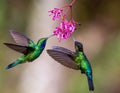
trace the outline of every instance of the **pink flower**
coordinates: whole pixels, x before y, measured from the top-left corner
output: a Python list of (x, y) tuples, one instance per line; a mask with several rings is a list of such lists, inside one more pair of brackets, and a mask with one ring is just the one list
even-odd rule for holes
[(77, 23), (73, 21), (69, 21), (65, 20), (61, 22), (59, 26), (58, 25), (54, 31), (53, 30), (54, 35), (56, 35), (60, 42), (61, 39), (65, 39), (69, 38), (74, 31), (75, 31)]
[[(49, 11), (50, 15), (51, 17), (52, 15), (52, 20), (55, 21), (57, 20), (60, 24), (56, 27), (54, 31), (53, 30), (54, 35), (56, 35), (60, 42), (61, 39), (68, 39), (75, 30), (76, 30), (77, 26), (79, 23), (74, 21), (72, 14), (72, 6), (76, 0), (74, 0), (68, 5), (64, 6), (60, 8), (54, 8), (54, 9)], [(68, 14), (70, 10), (70, 17)], [(63, 10), (64, 9), (66, 10)]]
[(50, 12), (50, 17), (52, 14), (52, 17), (53, 15), (52, 20), (56, 21), (54, 20), (59, 20), (60, 19), (62, 14), (63, 14), (63, 10), (60, 8), (54, 8), (54, 9), (47, 12)]

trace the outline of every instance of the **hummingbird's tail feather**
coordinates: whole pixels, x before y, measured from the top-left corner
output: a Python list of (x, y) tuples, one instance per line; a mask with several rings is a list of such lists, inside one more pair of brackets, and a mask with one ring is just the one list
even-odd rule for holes
[(16, 61), (12, 63), (7, 66), (6, 67), (5, 69), (7, 70), (11, 68), (16, 66), (17, 65), (21, 63), (21, 60), (17, 59), (19, 60), (16, 60)]
[(93, 80), (91, 78), (87, 77), (88, 81), (89, 90), (91, 91), (95, 91), (94, 90)]

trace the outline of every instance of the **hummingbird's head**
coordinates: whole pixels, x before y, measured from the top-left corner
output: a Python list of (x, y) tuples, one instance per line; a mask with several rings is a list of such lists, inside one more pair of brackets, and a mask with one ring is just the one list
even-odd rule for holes
[(50, 36), (43, 38), (39, 39), (37, 43), (38, 46), (40, 46), (40, 48), (44, 49), (46, 45), (47, 40), (53, 36), (55, 35), (50, 35)]
[(78, 51), (82, 51), (83, 53), (83, 46), (81, 42), (75, 41), (75, 50)]
[(38, 41), (37, 46), (40, 46), (40, 48), (44, 49), (46, 45), (46, 42), (48, 38), (42, 38)]

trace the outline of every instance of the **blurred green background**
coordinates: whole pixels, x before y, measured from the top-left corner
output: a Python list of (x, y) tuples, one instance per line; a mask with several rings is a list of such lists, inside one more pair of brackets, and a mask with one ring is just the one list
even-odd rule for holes
[[(73, 8), (74, 9), (73, 14), (76, 21), (80, 21), (81, 25), (78, 30), (74, 33), (74, 36), (78, 38), (79, 41), (79, 35), (82, 37), (86, 36), (87, 41), (83, 40), (82, 41), (86, 43), (86, 41), (90, 43), (84, 45), (92, 47), (94, 47), (89, 49), (89, 47), (87, 47), (89, 54), (88, 52), (88, 57), (89, 57), (93, 68), (94, 82), (95, 89), (94, 93), (120, 93), (120, 78), (119, 80), (120, 72), (120, 20), (120, 0), (77, 0)], [(20, 80), (20, 76), (24, 68), (20, 68), (13, 70), (7, 71), (4, 69), (6, 65), (10, 63), (10, 60), (16, 60), (14, 59), (20, 56), (19, 54), (3, 45), (4, 42), (12, 42), (12, 40), (9, 34), (9, 30), (13, 29), (14, 30), (19, 31), (25, 34), (28, 30), (26, 30), (28, 25), (29, 25), (29, 19), (32, 9), (33, 1), (35, 0), (0, 0), (0, 62), (0, 93), (19, 93), (18, 89)], [(79, 71), (73, 71), (73, 72), (77, 72), (76, 73), (72, 73), (72, 69), (71, 71), (70, 69), (71, 73), (69, 71), (68, 77), (71, 77), (68, 79), (67, 77), (67, 81), (65, 84), (64, 93), (89, 93), (86, 79), (84, 75), (81, 75)], [(96, 45), (92, 42), (89, 42), (89, 34), (90, 35), (91, 35), (94, 34), (97, 36), (92, 39), (96, 39)], [(91, 49), (92, 49), (98, 52), (92, 53)], [(38, 1), (42, 3), (42, 0)], [(67, 3), (71, 1), (67, 0)], [(87, 37), (86, 35), (87, 33), (88, 35)], [(61, 0), (64, 1), (66, 0)]]

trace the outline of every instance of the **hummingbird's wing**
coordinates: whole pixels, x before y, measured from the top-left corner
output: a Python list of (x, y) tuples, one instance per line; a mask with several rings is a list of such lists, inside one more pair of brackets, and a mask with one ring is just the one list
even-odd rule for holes
[(48, 49), (47, 52), (52, 58), (60, 63), (65, 66), (73, 69), (79, 70), (79, 68), (74, 62), (70, 56), (66, 53), (55, 49)]
[(12, 30), (11, 32), (10, 30), (10, 33), (12, 37), (18, 45), (28, 46), (29, 44), (33, 43), (34, 45), (34, 42), (24, 35), (22, 33), (18, 32)]
[(16, 51), (24, 54), (29, 53), (29, 52), (35, 50), (31, 47), (23, 46), (14, 44), (6, 43), (4, 43), (6, 46)]
[(76, 53), (70, 50), (63, 47), (57, 46), (52, 46), (52, 49), (55, 50), (60, 51), (74, 58), (76, 55)]

